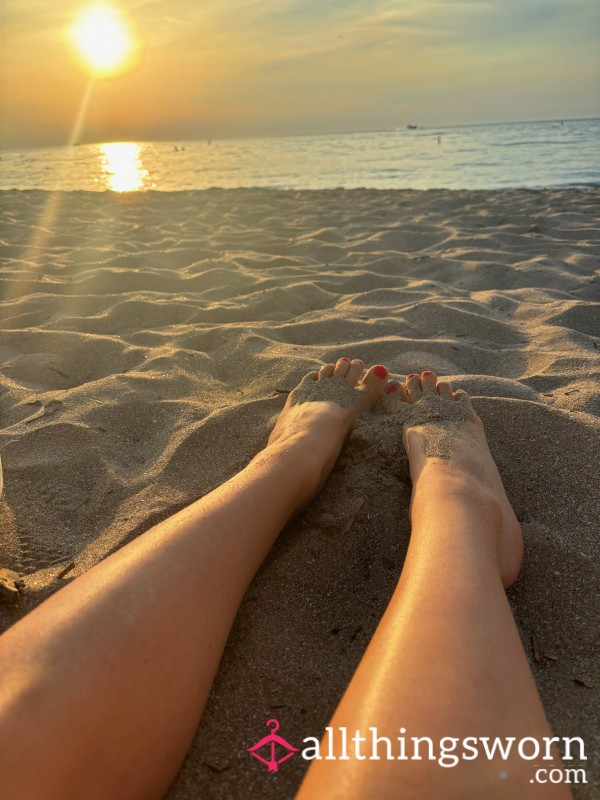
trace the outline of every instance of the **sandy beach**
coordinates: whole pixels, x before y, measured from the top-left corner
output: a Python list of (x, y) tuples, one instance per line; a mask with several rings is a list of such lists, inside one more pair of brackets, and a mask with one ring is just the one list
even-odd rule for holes
[[(0, 451), (4, 467), (4, 490), (0, 505), (0, 566), (19, 572), (24, 584), (18, 605), (0, 603), (0, 631), (123, 544), (232, 476), (264, 443), (286, 395), (306, 373), (343, 355), (386, 365), (397, 378), (431, 368), (471, 393), (525, 538), (525, 567), (508, 596), (555, 736), (582, 736), (587, 746), (587, 785), (574, 788), (577, 800), (592, 800), (600, 791), (598, 710), (600, 681), (597, 621), (599, 491), (597, 465), (600, 401), (598, 393), (600, 341), (600, 189), (452, 191), (210, 189), (206, 191), (129, 193), (1, 191)], [(323, 491), (307, 511), (285, 530), (248, 592), (237, 619), (202, 724), (167, 800), (291, 798), (308, 763), (293, 757), (272, 775), (245, 751), (266, 733), (265, 720), (278, 717), (282, 735), (297, 747), (307, 735), (320, 737), (371, 637), (397, 581), (408, 544), (410, 483), (406, 457), (384, 414), (372, 414), (358, 423)]]

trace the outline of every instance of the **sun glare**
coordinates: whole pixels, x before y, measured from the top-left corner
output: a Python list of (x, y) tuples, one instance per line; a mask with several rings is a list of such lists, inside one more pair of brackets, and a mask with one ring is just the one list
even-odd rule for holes
[(144, 186), (148, 173), (142, 166), (141, 155), (141, 148), (138, 144), (130, 142), (105, 143), (98, 146), (104, 183), (113, 191), (120, 192), (136, 191)]
[(70, 30), (73, 43), (85, 64), (95, 77), (107, 77), (123, 71), (127, 66), (134, 48), (134, 41), (127, 21), (123, 14), (115, 7), (106, 3), (98, 3), (82, 8), (78, 13)]

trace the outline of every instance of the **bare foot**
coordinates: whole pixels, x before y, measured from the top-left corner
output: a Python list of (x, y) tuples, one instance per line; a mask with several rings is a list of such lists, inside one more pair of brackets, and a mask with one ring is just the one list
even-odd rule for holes
[(309, 373), (290, 394), (271, 434), (265, 452), (269, 452), (273, 448), (284, 449), (300, 447), (311, 462), (311, 475), (316, 481), (307, 491), (309, 499), (321, 488), (337, 459), (345, 439), (356, 419), (366, 410), (371, 410), (382, 396), (388, 374), (387, 369), (380, 365), (371, 367), (359, 384), (360, 379), (365, 367), (364, 362), (358, 359), (340, 358), (335, 365), (326, 364), (317, 372)]
[(471, 495), (473, 504), (491, 500), (499, 511), (496, 548), (499, 568), (504, 586), (508, 587), (515, 581), (521, 567), (523, 552), (523, 545), (521, 529), (505, 491), (495, 463), (489, 450), (482, 421), (474, 411), (469, 395), (463, 390), (454, 391), (450, 382), (440, 379), (432, 371), (408, 376), (405, 386), (401, 386), (399, 394), (408, 406), (400, 403), (399, 411), (404, 418), (403, 444), (408, 456), (414, 491), (418, 483), (435, 477), (437, 492), (443, 491), (447, 482), (449, 492), (458, 479)]

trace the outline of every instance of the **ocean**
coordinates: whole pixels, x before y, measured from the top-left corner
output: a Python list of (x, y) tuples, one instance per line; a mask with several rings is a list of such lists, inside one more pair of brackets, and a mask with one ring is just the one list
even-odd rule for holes
[(600, 185), (600, 119), (586, 119), (389, 130), (374, 132), (244, 139), (158, 142), (117, 142), (46, 148), (13, 149), (0, 151), (0, 189), (82, 190), (101, 191), (170, 191), (211, 188), (266, 187), (285, 189), (377, 188), (382, 189), (498, 189), (507, 187), (538, 188), (590, 187)]

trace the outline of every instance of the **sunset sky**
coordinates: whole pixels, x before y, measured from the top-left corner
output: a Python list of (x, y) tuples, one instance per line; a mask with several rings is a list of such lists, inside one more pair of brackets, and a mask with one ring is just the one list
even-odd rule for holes
[[(595, 0), (443, 0), (211, 0), (122, 0), (114, 5), (123, 11), (140, 47), (132, 69), (127, 74), (94, 81), (80, 136), (81, 141), (179, 140), (209, 137), (271, 135), (391, 128), (408, 124), (435, 125), (600, 116), (600, 4)], [(2, 0), (2, 84), (2, 145), (6, 147), (68, 143), (90, 79), (66, 34), (78, 10), (93, 3), (38, 0)]]

